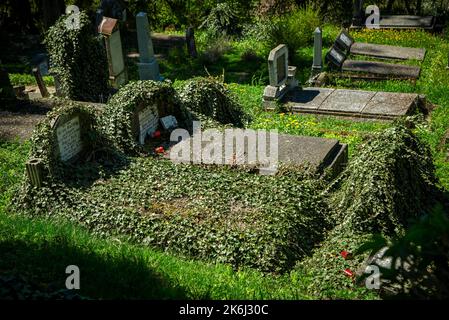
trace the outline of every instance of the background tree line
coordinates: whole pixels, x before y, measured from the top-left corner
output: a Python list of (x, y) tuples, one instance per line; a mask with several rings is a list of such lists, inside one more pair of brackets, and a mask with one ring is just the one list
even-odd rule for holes
[[(302, 7), (309, 4), (314, 10), (319, 11), (325, 20), (344, 24), (350, 21), (352, 13), (353, 0), (115, 0), (127, 8), (128, 14), (132, 16), (141, 10), (148, 13), (153, 29), (180, 29), (188, 26), (199, 27), (210, 13), (219, 5), (224, 5), (231, 9), (238, 21), (233, 21), (241, 24), (248, 23), (260, 17), (269, 17), (282, 14), (291, 11), (292, 7)], [(0, 28), (6, 32), (22, 32), (41, 33), (49, 28), (64, 11), (67, 5), (74, 4), (86, 11), (93, 16), (102, 3), (112, 2), (112, 0), (25, 0), (0, 0)], [(365, 2), (370, 4), (375, 3), (382, 9), (381, 13), (447, 15), (449, 8), (449, 0), (378, 0)]]

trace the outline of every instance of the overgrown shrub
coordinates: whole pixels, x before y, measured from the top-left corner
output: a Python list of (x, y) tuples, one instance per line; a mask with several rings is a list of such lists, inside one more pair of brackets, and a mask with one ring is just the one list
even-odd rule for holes
[(340, 223), (347, 224), (352, 230), (362, 233), (375, 233), (380, 232), (388, 235), (392, 235), (402, 232), (410, 219), (417, 218), (424, 213), (434, 204), (438, 191), (436, 185), (437, 181), (431, 153), (428, 147), (419, 140), (410, 129), (401, 124), (397, 125), (384, 131), (366, 143), (360, 146), (360, 151), (356, 157), (351, 160), (341, 178), (340, 177), (341, 187), (333, 199), (338, 211), (337, 219)]
[(48, 31), (46, 35), (45, 42), (50, 55), (51, 63), (51, 71), (59, 81), (61, 94), (66, 98), (73, 100), (88, 101), (99, 101), (101, 96), (107, 96), (109, 74), (105, 48), (101, 43), (101, 39), (94, 37), (93, 30), (88, 15), (81, 11), (75, 18), (79, 18), (79, 26), (67, 28), (67, 16), (62, 16)]
[(121, 88), (110, 100), (107, 104), (101, 117), (101, 126), (103, 131), (114, 146), (120, 150), (127, 152), (132, 152), (138, 149), (136, 133), (133, 131), (134, 111), (139, 105), (149, 106), (156, 105), (160, 117), (170, 115), (174, 115), (180, 123), (188, 118), (188, 114), (184, 111), (177, 98), (176, 93), (170, 81), (160, 82), (153, 81), (143, 81), (131, 82)]
[(290, 52), (293, 53), (302, 48), (311, 44), (313, 39), (313, 31), (321, 25), (319, 14), (309, 6), (305, 8), (299, 9), (284, 15), (261, 19), (247, 29), (245, 33), (247, 37), (252, 37), (265, 43), (270, 50), (281, 44), (286, 44), (288, 47)]
[(240, 29), (239, 12), (239, 8), (232, 3), (222, 2), (224, 3), (218, 3), (210, 12), (200, 27), (215, 35), (227, 35), (236, 34)]
[(193, 114), (201, 114), (209, 117), (223, 124), (232, 124), (239, 127), (243, 126), (247, 123), (248, 119), (241, 106), (231, 92), (224, 83), (215, 78), (210, 77), (206, 78), (196, 78), (191, 80), (179, 91), (179, 95), (185, 107), (190, 110)]

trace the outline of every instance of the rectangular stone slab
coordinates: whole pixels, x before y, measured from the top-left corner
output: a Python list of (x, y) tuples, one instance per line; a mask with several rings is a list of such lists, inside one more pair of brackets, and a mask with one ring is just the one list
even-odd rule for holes
[(399, 15), (387, 15), (385, 16), (381, 16), (380, 21), (380, 28), (394, 28), (411, 29), (420, 28), (427, 29), (431, 29), (434, 27), (435, 17), (431, 16), (421, 16)]
[[(288, 101), (294, 104), (300, 104), (301, 109), (317, 110), (323, 103), (336, 89), (320, 88), (306, 88), (302, 90), (295, 90), (292, 94), (288, 96)], [(292, 106), (295, 108), (295, 105)]]
[(314, 88), (306, 88), (295, 93), (296, 100), (290, 100), (286, 102), (294, 112), (340, 116), (359, 118), (372, 118), (390, 120), (409, 114), (416, 106), (419, 100), (419, 95), (415, 94), (395, 93), (354, 90)]
[(416, 66), (411, 66), (378, 62), (373, 61), (351, 60), (346, 60), (342, 67), (342, 71), (346, 72), (363, 73), (370, 74), (378, 76), (387, 76), (392, 78), (411, 79), (418, 79), (420, 75), (421, 68)]
[[(341, 144), (338, 140), (332, 139), (313, 137), (278, 134), (278, 159), (279, 163), (303, 166), (309, 166), (318, 172), (322, 172), (325, 168), (330, 168), (335, 175), (341, 172), (348, 160), (347, 145)], [(203, 141), (201, 144), (203, 149), (210, 147), (217, 142), (207, 142)], [(191, 137), (179, 143), (184, 144), (188, 144), (192, 147), (193, 142)], [(170, 158), (170, 151), (164, 158)], [(217, 144), (219, 150), (222, 144)], [(221, 149), (224, 155), (224, 146)], [(267, 150), (269, 146), (269, 142), (267, 142)], [(245, 155), (242, 155), (245, 157), (247, 153), (245, 149)], [(193, 153), (190, 158), (193, 159)], [(191, 153), (193, 150), (191, 147)], [(235, 151), (235, 143), (234, 148)]]
[(345, 114), (357, 114), (361, 112), (368, 102), (375, 94), (375, 92), (367, 91), (351, 90), (347, 90), (337, 89), (322, 103), (318, 110), (323, 111), (330, 113)]
[(359, 55), (375, 57), (385, 59), (415, 60), (421, 61), (425, 59), (426, 49), (420, 48), (413, 48), (383, 45), (367, 43), (360, 43), (356, 42), (351, 46), (350, 53), (355, 55)]
[(394, 93), (382, 92), (377, 92), (375, 96), (371, 99), (362, 111), (362, 114), (366, 115), (375, 116), (379, 116), (383, 117), (387, 116), (398, 117), (406, 115), (411, 112), (412, 112), (417, 103), (419, 98), (417, 94)]

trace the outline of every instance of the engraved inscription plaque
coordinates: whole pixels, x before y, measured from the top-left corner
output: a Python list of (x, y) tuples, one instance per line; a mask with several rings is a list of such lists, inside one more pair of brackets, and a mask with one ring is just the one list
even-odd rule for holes
[(158, 124), (159, 119), (157, 109), (155, 106), (150, 106), (143, 109), (143, 110), (138, 113), (139, 125), (139, 143), (143, 145), (145, 141), (145, 139), (148, 133), (151, 133), (157, 130)]
[(79, 117), (75, 117), (59, 126), (56, 130), (58, 144), (60, 156), (61, 161), (67, 161), (75, 157), (81, 152), (83, 147), (81, 139), (80, 121)]

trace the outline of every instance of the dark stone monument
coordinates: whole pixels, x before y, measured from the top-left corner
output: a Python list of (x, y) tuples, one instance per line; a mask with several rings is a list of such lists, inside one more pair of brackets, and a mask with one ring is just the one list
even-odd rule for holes
[(194, 33), (194, 29), (191, 27), (189, 27), (186, 31), (186, 43), (188, 52), (191, 58), (197, 58), (197, 53), (195, 37)]

